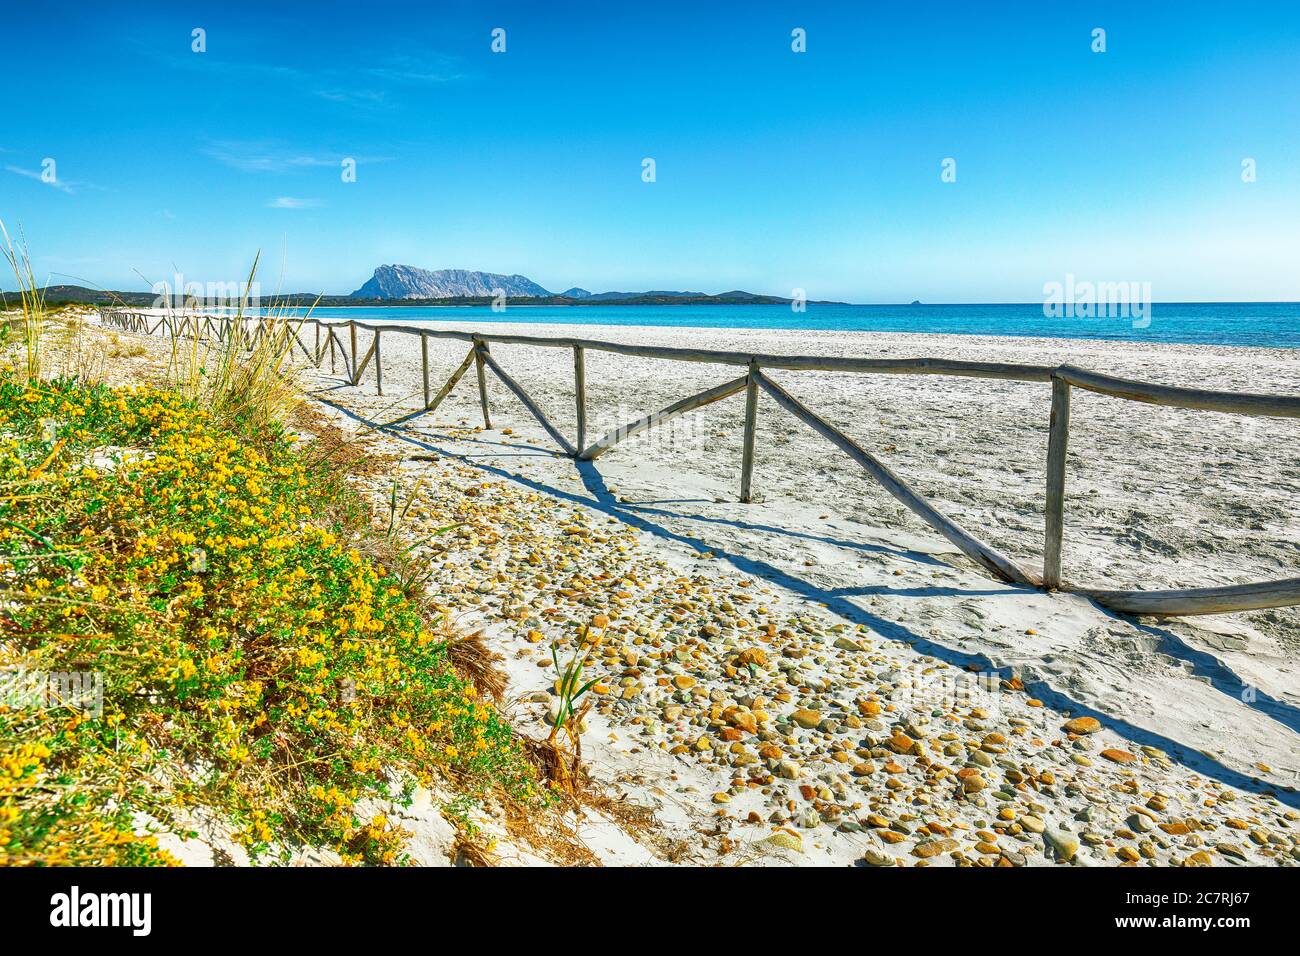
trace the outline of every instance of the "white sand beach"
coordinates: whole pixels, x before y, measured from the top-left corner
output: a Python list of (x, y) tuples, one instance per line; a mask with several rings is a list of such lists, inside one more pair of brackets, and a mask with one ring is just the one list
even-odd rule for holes
[[(757, 862), (948, 862), (952, 851), (989, 863), (1271, 863), (1300, 861), (1300, 697), (1298, 608), (1163, 621), (1119, 617), (1076, 595), (1041, 593), (996, 582), (875, 485), (855, 463), (761, 396), (754, 503), (737, 502), (744, 396), (732, 397), (623, 444), (591, 465), (561, 457), (541, 427), (489, 372), (493, 429), (483, 430), (472, 370), (437, 411), (370, 440), (412, 476), (430, 477), (413, 519), (432, 528), (457, 520), (477, 560), (446, 562), (437, 599), (468, 626), (484, 626), (508, 662), (523, 724), (546, 712), (550, 643), (598, 611), (615, 617), (602, 666), (605, 696), (593, 716), (587, 751), (595, 770), (678, 829), (697, 862)], [(1064, 577), (1075, 584), (1148, 589), (1261, 581), (1300, 574), (1300, 422), (1184, 411), (1075, 393), (1067, 487)], [(1028, 567), (1041, 563), (1048, 386), (933, 376), (776, 372), (771, 377), (879, 456), (950, 517)], [(1288, 350), (944, 336), (466, 323), (438, 327), (767, 353), (950, 358), (1074, 365), (1160, 384), (1300, 394), (1300, 360)], [(737, 374), (725, 367), (587, 353), (588, 439)], [(394, 333), (383, 338), (384, 397), (376, 396), (372, 367), (356, 388), (324, 369), (304, 372), (309, 388), (354, 427), (390, 421), (420, 407), (419, 340)], [(492, 354), (572, 440), (576, 426), (570, 351), (494, 344)], [(462, 342), (429, 342), (434, 389), (465, 357)], [(1100, 731), (1066, 733), (1067, 718), (1095, 717)], [(618, 862), (617, 842), (587, 833)]]
[[(880, 489), (850, 460), (762, 396), (754, 503), (738, 503), (743, 402), (738, 396), (631, 439), (591, 465), (552, 455), (555, 446), (521, 404), (489, 373), (492, 431), (482, 431), (472, 371), (433, 415), (414, 420), (400, 431), (412, 454), (446, 455), (497, 488), (518, 490), (543, 503), (538, 514), (574, 512), (658, 570), (659, 585), (689, 580), (689, 589), (712, 589), (715, 607), (729, 608), (706, 630), (703, 671), (722, 680), (698, 703), (757, 709), (754, 697), (724, 686), (728, 659), (751, 643), (753, 601), (736, 608), (735, 593), (753, 594), (764, 619), (795, 625), (767, 629), (789, 637), (785, 652), (815, 659), (788, 699), (766, 708), (816, 711), (813, 738), (780, 718), (781, 751), (801, 763), (798, 780), (823, 766), (854, 780), (850, 766), (880, 749), (857, 746), (857, 755), (835, 766), (844, 716), (873, 722), (856, 703), (870, 683), (888, 679), (882, 700), (907, 697), (896, 724), (926, 735), (932, 707), (912, 697), (953, 691), (933, 670), (993, 671), (1018, 677), (1044, 707), (1001, 704), (1001, 719), (1104, 784), (1111, 763), (1083, 755), (1093, 737), (1062, 741), (1061, 723), (1067, 715), (1094, 715), (1104, 727), (1101, 746), (1137, 754), (1152, 778), (1141, 785), (1204, 814), (1205, 797), (1168, 792), (1175, 787), (1213, 786), (1210, 803), (1227, 806), (1222, 794), (1279, 788), (1281, 804), (1264, 799), (1285, 826), (1297, 794), (1287, 790), (1300, 779), (1300, 678), (1293, 657), (1300, 642), (1296, 609), (1163, 621), (1122, 619), (1079, 596), (1044, 594), (997, 584)], [(1183, 411), (1076, 393), (1067, 485), (1066, 580), (1119, 588), (1197, 587), (1294, 576), (1300, 570), (1300, 422)], [(816, 372), (773, 374), (791, 392), (872, 450), (946, 513), (1023, 564), (1039, 563), (1042, 537), (1048, 386), (941, 377)], [(1300, 393), (1300, 359), (1287, 350), (861, 333), (439, 323), (476, 332), (570, 336), (702, 349), (1069, 363), (1140, 380), (1221, 389)], [(734, 369), (587, 352), (589, 438), (735, 375)], [(597, 715), (607, 739), (597, 750), (614, 770), (638, 765), (619, 740), (637, 729), (643, 738), (633, 752), (679, 749), (679, 763), (701, 748), (693, 734), (709, 724), (622, 658), (610, 669), (611, 685), (649, 686)], [(512, 583), (511, 548), (489, 564), (507, 573), (475, 595), (470, 616), (491, 625), (518, 681), (546, 687), (538, 671), (547, 646), (525, 639), (547, 603), (546, 587)], [(339, 376), (320, 375), (315, 388), (369, 422), (391, 420), (420, 406), (418, 339), (390, 334), (383, 341), (385, 397), (374, 395), (373, 368), (360, 386), (339, 385)], [(572, 357), (567, 350), (494, 345), (493, 355), (568, 436), (574, 432)], [(706, 805), (713, 790), (729, 817), (754, 812), (766, 823), (775, 800), (712, 752), (704, 763), (723, 777), (684, 784)], [(674, 640), (692, 642), (699, 624), (661, 592), (640, 593), (622, 603), (620, 619), (633, 629), (686, 623)], [(465, 354), (460, 342), (429, 342), (435, 389)], [(775, 822), (808, 823), (805, 800), (793, 799)], [(538, 549), (567, 517), (523, 530)], [(869, 652), (850, 648), (862, 636), (877, 655), (874, 668), (857, 663)], [(846, 856), (844, 838), (825, 851), (836, 860)], [(580, 561), (564, 560), (573, 575), (593, 572)], [(450, 584), (447, 605), (468, 608)], [(779, 658), (783, 638), (762, 646)]]

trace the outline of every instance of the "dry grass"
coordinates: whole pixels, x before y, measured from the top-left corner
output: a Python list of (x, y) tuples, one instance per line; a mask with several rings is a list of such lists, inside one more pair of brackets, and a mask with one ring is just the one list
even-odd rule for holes
[(539, 739), (521, 737), (526, 755), (538, 771), (539, 778), (568, 800), (575, 807), (580, 807), (590, 786), (590, 778), (580, 761), (575, 761), (573, 753), (558, 743), (555, 738)]
[(626, 832), (638, 838), (652, 836), (659, 830), (660, 826), (654, 811), (650, 808), (630, 802), (624, 793), (615, 798), (603, 791), (589, 787), (588, 805), (601, 814), (612, 819)]
[(505, 658), (488, 647), (482, 630), (460, 635), (448, 626), (444, 628), (448, 636), (447, 653), (450, 663), (459, 674), (473, 684), (479, 692), (488, 696), (497, 704), (503, 703), (508, 683), (508, 677), (500, 665)]
[(19, 315), (16, 323), (5, 322), (3, 330), (4, 338), (8, 337), (11, 326), (15, 324), (19, 327), (23, 347), (25, 380), (29, 382), (37, 382), (41, 377), (41, 347), (47, 310), (42, 290), (37, 281), (32, 268), (29, 251), (24, 240), (15, 246), (2, 222), (0, 222), (0, 236), (4, 244), (0, 250), (13, 273), (18, 284), (19, 302)]
[(452, 857), (456, 866), (483, 867), (495, 867), (500, 863), (499, 859), (478, 835), (472, 835), (463, 830), (459, 830), (453, 845)]
[[(293, 355), (302, 323), (311, 313), (298, 317), (283, 306), (263, 316), (247, 315), (249, 301), (245, 292), (233, 314), (204, 324), (192, 312), (168, 313), (161, 327), (167, 332), (170, 352), (167, 369), (174, 387), (189, 398), (203, 401), (219, 416), (234, 421), (255, 434), (289, 420), (304, 396), (293, 366)], [(253, 288), (261, 253), (252, 264), (245, 289)], [(222, 333), (213, 340), (211, 326), (219, 327)]]
[(553, 809), (543, 814), (512, 801), (507, 801), (504, 809), (506, 830), (513, 840), (536, 851), (550, 861), (565, 866), (602, 866), (601, 860), (581, 840), (576, 830), (564, 821), (561, 812)]

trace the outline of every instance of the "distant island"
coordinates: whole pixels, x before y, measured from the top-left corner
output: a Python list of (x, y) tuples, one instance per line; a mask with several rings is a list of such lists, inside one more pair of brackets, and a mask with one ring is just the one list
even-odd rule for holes
[[(555, 294), (524, 276), (458, 269), (426, 270), (411, 265), (379, 265), (370, 279), (349, 295), (321, 295), (303, 292), (260, 297), (261, 307), (307, 307), (315, 303), (325, 307), (371, 306), (412, 307), (489, 305), (502, 292), (512, 305), (789, 305), (792, 299), (735, 290), (714, 294), (690, 291), (653, 290), (642, 292), (612, 291), (595, 293), (577, 286)], [(97, 290), (78, 285), (52, 285), (40, 290), (49, 305), (80, 304), (149, 307), (158, 302), (156, 292)], [(0, 292), (0, 307), (18, 294)], [(208, 301), (207, 305), (235, 305), (239, 303)], [(173, 305), (181, 305), (181, 296), (172, 296)], [(813, 304), (844, 304), (817, 300)]]
[(386, 264), (376, 268), (372, 277), (350, 296), (356, 300), (383, 300), (387, 304), (403, 304), (408, 301), (430, 304), (440, 300), (489, 300), (500, 293), (513, 300), (524, 298), (537, 300), (534, 304), (663, 304), (706, 303), (789, 304), (791, 299), (736, 290), (716, 294), (688, 291), (653, 290), (642, 292), (612, 291), (595, 293), (580, 287), (572, 287), (560, 293), (550, 292), (525, 276), (456, 269), (427, 270), (408, 265)]
[(352, 294), (352, 298), (389, 300), (396, 299), (489, 298), (503, 293), (508, 297), (552, 297), (552, 293), (522, 275), (509, 275), (457, 269), (427, 270), (410, 265), (379, 265), (371, 278)]

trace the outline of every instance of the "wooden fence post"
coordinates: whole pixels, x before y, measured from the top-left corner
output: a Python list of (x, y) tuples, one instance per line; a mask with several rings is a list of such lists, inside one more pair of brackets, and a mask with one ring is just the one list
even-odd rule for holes
[(585, 353), (583, 347), (574, 347), (573, 353), (575, 380), (575, 391), (577, 431), (577, 439), (576, 444), (579, 452), (583, 451), (586, 447), (587, 418), (586, 411), (585, 366)]
[(351, 320), (349, 324), (351, 352), (351, 367), (354, 375), (357, 368), (358, 355), (357, 352), (356, 326), (355, 320)]
[(374, 333), (374, 357), (376, 368), (377, 395), (383, 396), (382, 363), (380, 345), (382, 333), (377, 329)]
[(421, 333), (420, 335), (423, 391), (423, 403), (425, 408), (429, 407), (430, 399), (430, 390), (428, 360), (428, 337)]
[(745, 429), (744, 433), (740, 500), (745, 503), (752, 502), (752, 482), (754, 459), (758, 389), (758, 383), (754, 373), (758, 370), (757, 363), (751, 362), (746, 384)]
[(480, 396), (480, 400), (484, 421), (484, 426), (487, 430), (492, 428), (490, 417), (485, 368), (484, 354), (489, 350), (487, 343), (477, 337), (474, 339), (475, 345), (475, 357), (477, 377)]
[(1047, 588), (1053, 590), (1060, 588), (1063, 532), (1064, 496), (1070, 412), (1070, 384), (1055, 376), (1052, 380), (1052, 398), (1047, 466), (1043, 584)]

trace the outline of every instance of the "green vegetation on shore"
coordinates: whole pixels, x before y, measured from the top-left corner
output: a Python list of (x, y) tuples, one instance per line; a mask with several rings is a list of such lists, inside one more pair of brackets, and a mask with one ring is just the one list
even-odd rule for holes
[(168, 862), (152, 841), (133, 834), (141, 813), (171, 829), (197, 807), (229, 820), (253, 854), (294, 844), (332, 847), (348, 861), (391, 862), (400, 859), (403, 833), (384, 818), (356, 819), (355, 804), (365, 796), (390, 796), (446, 778), (468, 795), (499, 787), (522, 801), (534, 797), (533, 776), (507, 724), (447, 660), (448, 637), (394, 578), (358, 550), (334, 507), (322, 515), (320, 501), (346, 492), (281, 430), (250, 440), (169, 389), (115, 389), (60, 380), (25, 384), (4, 372), (0, 387), (0, 664), (37, 673), (96, 672), (102, 681), (102, 715), (83, 711), (84, 702), (48, 700), (45, 707), (0, 707), (0, 864)]

